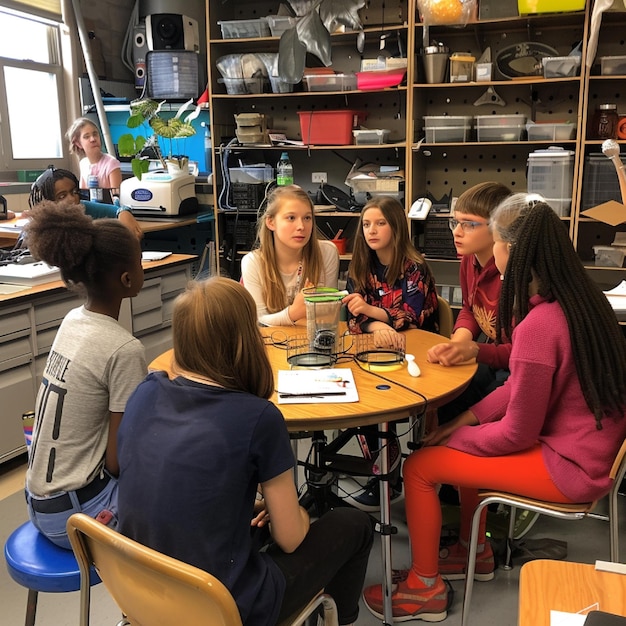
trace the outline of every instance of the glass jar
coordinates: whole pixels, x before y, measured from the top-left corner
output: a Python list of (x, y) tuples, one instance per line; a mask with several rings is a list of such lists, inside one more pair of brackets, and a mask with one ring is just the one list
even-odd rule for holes
[(601, 104), (596, 109), (592, 119), (590, 130), (590, 138), (597, 139), (616, 139), (619, 118), (616, 104)]

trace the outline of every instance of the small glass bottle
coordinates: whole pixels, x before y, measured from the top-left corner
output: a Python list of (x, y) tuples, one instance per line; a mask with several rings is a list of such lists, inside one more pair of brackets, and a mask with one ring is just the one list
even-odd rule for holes
[(277, 185), (280, 186), (292, 185), (294, 183), (293, 168), (287, 152), (282, 152), (280, 159), (277, 165), (276, 180)]
[(598, 139), (617, 139), (617, 130), (619, 119), (616, 104), (600, 104), (596, 109), (592, 119), (590, 131), (591, 138)]

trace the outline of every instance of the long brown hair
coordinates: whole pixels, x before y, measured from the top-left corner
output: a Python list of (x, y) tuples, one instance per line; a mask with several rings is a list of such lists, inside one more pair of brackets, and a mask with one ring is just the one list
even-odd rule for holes
[(411, 260), (422, 265), (427, 265), (423, 256), (413, 245), (410, 238), (405, 210), (398, 200), (389, 196), (377, 196), (368, 201), (362, 209), (354, 239), (352, 258), (348, 271), (350, 278), (354, 281), (355, 291), (363, 293), (366, 289), (367, 277), (372, 270), (376, 253), (369, 248), (363, 233), (363, 219), (367, 210), (371, 208), (379, 208), (391, 228), (393, 257), (386, 270), (385, 276), (388, 283), (392, 285), (403, 276), (406, 261)]
[(502, 285), (498, 315), (498, 337), (502, 328), (507, 336), (511, 336), (513, 321), (518, 325), (529, 312), (529, 284), (536, 279), (540, 296), (559, 302), (566, 318), (577, 372), (586, 403), (595, 416), (598, 428), (605, 413), (615, 411), (623, 415), (626, 404), (626, 341), (609, 302), (598, 286), (589, 276), (572, 246), (565, 226), (550, 206), (544, 202), (534, 203), (528, 201), (526, 194), (516, 194), (503, 202), (494, 213), (491, 220), (492, 226), (502, 241), (511, 244), (508, 263)]
[(268, 311), (272, 313), (282, 310), (289, 304), (285, 287), (279, 272), (274, 241), (274, 232), (267, 227), (267, 218), (275, 218), (283, 205), (284, 200), (288, 198), (298, 200), (310, 208), (313, 219), (313, 225), (311, 237), (303, 249), (302, 264), (302, 277), (301, 284), (304, 285), (307, 280), (317, 286), (320, 280), (323, 266), (315, 225), (314, 206), (306, 191), (295, 185), (278, 187), (269, 195), (266, 212), (260, 217), (257, 227), (258, 254), (260, 254), (263, 295)]
[(257, 323), (257, 315), (255, 302), (245, 288), (233, 280), (221, 277), (215, 277), (204, 281), (191, 282), (185, 291), (176, 298), (172, 315), (173, 343), (176, 365), (184, 370), (206, 377), (229, 389), (244, 391), (266, 399), (272, 395), (274, 386), (273, 374)]

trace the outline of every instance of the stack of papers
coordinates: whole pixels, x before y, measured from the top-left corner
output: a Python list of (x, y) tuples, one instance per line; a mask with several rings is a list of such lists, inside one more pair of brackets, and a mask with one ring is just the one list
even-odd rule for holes
[(0, 283), (4, 283), (31, 286), (47, 283), (61, 279), (60, 270), (56, 267), (50, 266), (43, 262), (39, 262), (22, 264), (11, 264), (0, 267)]
[(359, 398), (352, 371), (346, 367), (336, 369), (304, 370), (278, 370), (278, 388), (277, 392), (279, 404), (316, 403), (338, 403), (357, 402)]

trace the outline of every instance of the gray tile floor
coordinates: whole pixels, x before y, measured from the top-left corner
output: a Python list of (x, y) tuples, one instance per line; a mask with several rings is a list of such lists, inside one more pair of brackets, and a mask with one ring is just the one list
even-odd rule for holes
[[(568, 542), (568, 560), (591, 563), (598, 559), (608, 560), (609, 556), (608, 533), (608, 523), (593, 519), (574, 522), (564, 522), (544, 517), (536, 523), (528, 538), (552, 537)], [(491, 626), (516, 626), (517, 620), (519, 566), (510, 571), (497, 570), (495, 578), (492, 582), (475, 584), (472, 607), (472, 625)], [(37, 626), (77, 626), (79, 611), (79, 593), (63, 594), (40, 594)], [(23, 624), (26, 599), (26, 591), (11, 580), (4, 567), (0, 567), (0, 625), (5, 626), (16, 626)], [(2, 545), (10, 532), (27, 518), (23, 499), (19, 493), (0, 501), (0, 539)], [(101, 584), (93, 588), (91, 626), (114, 626), (119, 618), (119, 611)], [(408, 566), (410, 560), (406, 526), (403, 520), (403, 502), (393, 504), (392, 518), (399, 531), (392, 539), (393, 567)], [(380, 542), (376, 540), (371, 556), (365, 584), (375, 584), (381, 580)], [(448, 617), (444, 623), (448, 626), (459, 626), (463, 592), (463, 582), (454, 582), (455, 599)], [(381, 622), (363, 607), (358, 620), (359, 626), (380, 626)], [(622, 519), (626, 519), (626, 497), (620, 503)], [(625, 530), (621, 534), (623, 550), (626, 543)], [(607, 509), (603, 501), (598, 511)]]

